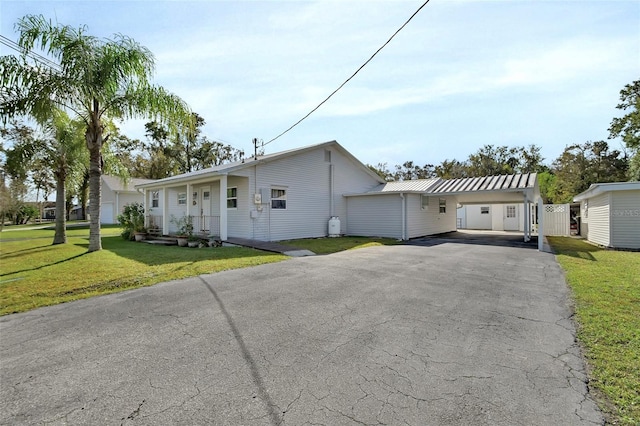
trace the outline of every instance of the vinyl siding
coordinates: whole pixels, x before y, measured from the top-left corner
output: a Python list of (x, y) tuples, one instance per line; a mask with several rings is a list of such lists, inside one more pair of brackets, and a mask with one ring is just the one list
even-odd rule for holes
[(610, 246), (610, 224), (609, 220), (610, 216), (610, 193), (605, 193), (592, 198), (588, 199), (588, 240), (594, 243), (608, 247)]
[(640, 191), (633, 191), (619, 191), (611, 192), (611, 209), (610, 213), (611, 239), (610, 246), (618, 248), (625, 248), (640, 249)]
[(168, 212), (169, 215), (168, 220), (168, 226), (169, 228), (167, 233), (170, 234), (175, 233), (177, 229), (175, 224), (171, 223), (171, 218), (174, 217), (179, 218), (187, 214), (187, 205), (178, 205), (177, 195), (181, 192), (187, 192), (187, 185), (180, 187), (167, 188), (167, 192)]
[[(346, 231), (346, 201), (342, 194), (346, 192), (355, 192), (367, 190), (377, 186), (378, 182), (337, 150), (331, 148), (331, 162), (326, 161), (324, 147), (242, 170), (237, 173), (249, 178), (247, 198), (248, 206), (246, 213), (247, 232), (246, 237), (261, 240), (275, 241), (289, 239), (319, 237), (326, 236), (328, 231), (328, 222), (331, 216), (330, 205), (331, 182), (330, 176), (332, 164), (334, 167), (334, 214), (340, 216), (342, 233)], [(253, 202), (253, 194), (264, 188), (270, 196), (271, 188), (284, 188), (286, 192), (286, 209), (272, 209), (269, 199), (263, 201), (259, 208)], [(255, 211), (255, 218), (250, 218), (251, 210)]]
[[(253, 198), (250, 199), (249, 180), (245, 177), (229, 176), (227, 180), (227, 187), (237, 187), (237, 209), (227, 209), (227, 228), (229, 237), (247, 238), (251, 238), (251, 229), (250, 208), (253, 207)], [(214, 215), (219, 215), (220, 204), (219, 201), (219, 182), (214, 183), (216, 190), (216, 207)]]
[(364, 196), (348, 197), (347, 217), (348, 225), (346, 232), (347, 235), (358, 236), (370, 236), (396, 238), (398, 239), (402, 238), (402, 198), (397, 194), (388, 194), (390, 195)]
[[(407, 204), (406, 208), (407, 222), (407, 237), (412, 238), (442, 233), (456, 230), (456, 209), (457, 203), (454, 197), (429, 197), (429, 204), (428, 209), (422, 209), (421, 202), (421, 196), (418, 194), (406, 194)], [(444, 198), (446, 201), (446, 214), (439, 214), (439, 198)]]

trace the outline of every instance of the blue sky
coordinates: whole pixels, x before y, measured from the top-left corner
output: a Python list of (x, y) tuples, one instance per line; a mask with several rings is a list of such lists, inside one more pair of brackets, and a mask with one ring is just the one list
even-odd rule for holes
[[(264, 148), (268, 153), (335, 139), (366, 164), (387, 163), (390, 167), (405, 161), (437, 164), (446, 159), (465, 159), (485, 144), (516, 146), (538, 144), (548, 164), (569, 144), (606, 139), (611, 118), (622, 115), (616, 108), (622, 86), (640, 78), (640, 1), (454, 1), (432, 0), (379, 55), (327, 103), (287, 134)], [(13, 23), (26, 14), (41, 14), (60, 23), (75, 26), (87, 24), (89, 33), (102, 38), (124, 33), (150, 49), (156, 57), (155, 82), (181, 97), (207, 121), (204, 134), (251, 153), (253, 137), (268, 141), (300, 119), (345, 81), (424, 1), (38, 1), (1, 0), (0, 5), (0, 34), (17, 41)], [(144, 120), (122, 123), (122, 130), (130, 137), (144, 138)], [(14, 53), (0, 44), (0, 55)], [(621, 148), (620, 140), (613, 140), (612, 148)]]

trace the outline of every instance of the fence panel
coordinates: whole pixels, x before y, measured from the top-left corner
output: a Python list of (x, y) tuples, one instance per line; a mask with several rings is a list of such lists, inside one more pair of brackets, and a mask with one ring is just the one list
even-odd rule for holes
[(566, 236), (570, 235), (570, 204), (548, 204), (544, 206), (543, 216), (544, 236)]

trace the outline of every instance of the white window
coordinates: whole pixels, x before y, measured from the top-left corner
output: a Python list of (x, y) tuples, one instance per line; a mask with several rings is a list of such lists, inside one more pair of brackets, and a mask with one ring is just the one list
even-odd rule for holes
[(231, 188), (227, 188), (227, 208), (231, 208), (233, 209), (237, 208), (237, 187), (229, 187)]
[(186, 205), (187, 201), (187, 193), (185, 192), (179, 192), (177, 195), (177, 199), (178, 205)]
[(157, 191), (152, 191), (151, 195), (152, 201), (152, 208), (156, 208), (159, 207), (159, 191), (155, 190)]
[(286, 189), (280, 188), (271, 188), (271, 209), (287, 209), (287, 202)]
[(446, 214), (446, 199), (442, 198), (440, 198), (439, 201), (439, 213), (442, 214)]
[(428, 210), (429, 202), (429, 197), (426, 195), (421, 195), (421, 209), (424, 210)]
[(481, 210), (480, 213), (483, 214), (489, 214), (490, 210), (490, 208), (488, 207), (481, 207), (480, 210)]
[(516, 206), (510, 205), (506, 207), (507, 211), (506, 212), (506, 217), (509, 218), (515, 218), (516, 216)]
[(203, 191), (203, 200), (208, 201), (206, 200), (210, 200), (210, 191)]

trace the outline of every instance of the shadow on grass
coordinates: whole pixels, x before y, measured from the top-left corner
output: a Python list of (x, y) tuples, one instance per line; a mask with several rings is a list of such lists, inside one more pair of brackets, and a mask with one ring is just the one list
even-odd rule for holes
[(597, 261), (597, 259), (591, 254), (595, 252), (601, 251), (602, 249), (579, 239), (564, 237), (547, 237), (548, 240), (555, 253), (559, 255), (563, 255), (579, 259), (591, 261)]
[(80, 254), (63, 259), (52, 263), (46, 264), (31, 268), (27, 268), (20, 270), (13, 271), (6, 273), (0, 274), (0, 277), (11, 275), (43, 269), (49, 267), (63, 263), (76, 259), (83, 256), (88, 253), (80, 253)]
[(28, 253), (30, 254), (49, 249), (53, 245), (47, 242), (47, 244), (39, 246), (25, 248), (20, 250), (12, 251), (9, 253), (4, 254), (0, 254), (0, 259), (10, 259), (15, 257), (19, 257), (23, 255)]
[[(171, 246), (154, 245), (142, 242), (127, 241), (118, 236), (102, 238), (102, 245), (104, 250), (107, 250), (117, 256), (142, 263), (148, 266), (154, 266), (183, 263), (193, 263), (204, 260), (215, 260), (234, 259), (246, 257), (250, 257), (273, 256), (273, 253), (248, 248), (228, 247), (216, 247), (194, 248)], [(183, 264), (180, 268), (186, 267)]]

